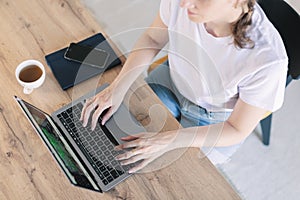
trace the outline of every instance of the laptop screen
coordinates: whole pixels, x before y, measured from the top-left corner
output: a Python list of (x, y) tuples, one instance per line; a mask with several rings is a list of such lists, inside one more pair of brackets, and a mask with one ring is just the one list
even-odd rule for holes
[(96, 189), (90, 182), (79, 165), (79, 161), (76, 162), (74, 158), (68, 150), (61, 138), (62, 137), (56, 131), (49, 120), (50, 116), (25, 101), (21, 100), (23, 104), (27, 109), (23, 108), (28, 117), (35, 128), (40, 135), (43, 140), (52, 154), (63, 170), (71, 182), (72, 184), (86, 188), (91, 189)]

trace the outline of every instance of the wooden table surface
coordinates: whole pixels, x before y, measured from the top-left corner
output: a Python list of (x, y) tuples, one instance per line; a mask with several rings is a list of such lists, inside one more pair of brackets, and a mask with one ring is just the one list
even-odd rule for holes
[[(72, 186), (60, 169), (13, 99), (14, 94), (32, 103), (46, 112), (50, 113), (92, 89), (97, 85), (107, 82), (111, 82), (120, 70), (120, 66), (108, 71), (102, 76), (96, 77), (84, 82), (73, 88), (66, 91), (62, 90), (51, 72), (44, 59), (45, 55), (67, 46), (72, 42), (79, 41), (94, 34), (102, 31), (87, 9), (77, 0), (40, 0), (30, 1), (18, 0), (10, 1), (0, 0), (0, 85), (1, 89), (0, 96), (0, 199), (10, 199), (14, 200), (23, 199), (117, 199), (228, 199), (241, 199), (206, 157), (199, 159), (200, 155), (199, 150), (190, 148), (170, 152), (152, 164), (157, 170), (147, 173), (135, 174), (108, 192), (103, 194)], [(175, 119), (167, 112), (161, 112), (166, 110), (146, 84), (142, 80), (136, 82), (132, 87), (127, 96), (132, 113), (151, 131), (176, 129), (180, 126)], [(16, 81), (14, 72), (17, 65), (26, 59), (36, 59), (42, 62), (46, 69), (46, 79), (42, 87), (33, 91), (29, 96), (22, 93), (23, 89)], [(164, 120), (163, 128), (159, 128)], [(124, 63), (125, 58), (121, 57)]]

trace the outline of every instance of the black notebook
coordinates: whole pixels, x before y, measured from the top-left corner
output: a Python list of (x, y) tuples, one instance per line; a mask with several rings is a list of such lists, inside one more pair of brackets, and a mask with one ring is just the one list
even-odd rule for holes
[(84, 64), (73, 61), (68, 60), (63, 57), (68, 47), (66, 47), (50, 54), (45, 56), (46, 61), (60, 85), (63, 90), (65, 90), (73, 86), (94, 76), (104, 72), (104, 71), (113, 67), (121, 64), (120, 60), (109, 44), (101, 33), (99, 33), (77, 43), (79, 44), (98, 48), (104, 50), (109, 53), (109, 57), (106, 64), (103, 68), (98, 68)]

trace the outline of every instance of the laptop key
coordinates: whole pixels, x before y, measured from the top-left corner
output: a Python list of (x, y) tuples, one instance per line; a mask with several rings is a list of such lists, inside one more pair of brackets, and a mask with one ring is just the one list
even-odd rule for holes
[(111, 163), (113, 167), (115, 167), (119, 165), (119, 163), (115, 160), (114, 159)]
[(87, 145), (86, 149), (89, 153), (92, 149), (92, 147), (88, 146)]
[(76, 108), (75, 110), (74, 108), (74, 111), (77, 116), (81, 115), (81, 111), (80, 110)]
[(118, 169), (118, 173), (120, 176), (124, 174), (125, 172), (122, 170), (119, 171)]
[(107, 151), (106, 152), (105, 150), (104, 155), (107, 156), (111, 155), (111, 152)]
[(108, 182), (111, 182), (115, 179), (111, 176), (108, 176), (107, 178)]
[[(98, 141), (97, 144), (98, 146), (102, 146), (103, 144), (103, 142), (102, 141)], [(96, 136), (96, 138), (97, 138), (97, 137)]]
[(92, 139), (92, 137), (91, 136), (87, 136), (86, 139), (87, 141), (91, 141)]
[(119, 176), (118, 172), (115, 170), (113, 170), (110, 172), (114, 179), (118, 178)]
[(99, 168), (102, 173), (105, 169), (106, 170), (105, 166), (102, 166)]
[(97, 174), (100, 176), (98, 177), (102, 180), (106, 178), (105, 177), (101, 172)]
[(95, 151), (99, 150), (99, 147), (95, 145), (94, 147), (93, 145), (93, 150)]
[(113, 167), (109, 165), (106, 167), (108, 171), (114, 170), (113, 169)]
[(79, 103), (76, 105), (79, 110), (82, 110), (83, 106), (81, 103)]
[(121, 172), (125, 173), (124, 172), (124, 171), (121, 166), (116, 166), (115, 169), (121, 176)]
[(82, 123), (81, 122), (77, 122), (75, 123), (76, 127), (81, 128), (82, 127)]
[(74, 128), (75, 126), (76, 125), (72, 122), (70, 122), (69, 125), (70, 128)]
[(72, 113), (72, 108), (69, 108), (65, 111), (68, 113)]
[(103, 143), (107, 146), (111, 144), (110, 141), (107, 140)]
[(69, 118), (68, 114), (66, 112), (62, 112), (62, 115), (64, 119)]
[(123, 167), (125, 171), (130, 171), (128, 170), (132, 167), (130, 165), (127, 165), (123, 166)]
[(110, 144), (108, 147), (108, 148), (110, 151), (110, 152), (114, 151), (114, 146)]
[(94, 146), (96, 144), (95, 141), (93, 141), (93, 140), (88, 143), (92, 146)]
[(108, 148), (106, 146), (102, 146), (101, 149), (103, 151), (104, 151)]
[(106, 159), (107, 158), (103, 155), (101, 155), (100, 157), (100, 161), (101, 159), (102, 161)]
[(111, 151), (113, 152), (111, 152), (114, 157), (120, 154), (116, 151), (114, 150)]
[(99, 161), (98, 160), (98, 158), (93, 156), (92, 155), (92, 160), (95, 162)]
[(97, 166), (99, 167), (103, 166), (103, 163), (102, 162), (98, 160), (96, 163)]
[(85, 140), (82, 144), (84, 145), (82, 146), (87, 146), (88, 144), (87, 140), (86, 142)]
[(78, 133), (78, 131), (76, 127), (75, 127), (73, 128), (72, 129), (73, 134), (74, 133)]
[(107, 171), (104, 171), (103, 174), (106, 178), (107, 177), (111, 174)]
[(102, 141), (105, 141), (107, 139), (105, 135), (102, 135), (101, 138)]
[(91, 137), (93, 137), (93, 138), (98, 134), (94, 131), (90, 133)]
[(100, 139), (97, 135), (94, 139), (97, 143)]
[(104, 181), (103, 179), (103, 184), (106, 185), (109, 183), (106, 179)]
[(95, 152), (97, 153), (96, 154), (100, 156), (101, 155), (104, 153), (100, 150), (99, 150)]
[(109, 163), (109, 161), (108, 160), (104, 160), (103, 163), (106, 167)]

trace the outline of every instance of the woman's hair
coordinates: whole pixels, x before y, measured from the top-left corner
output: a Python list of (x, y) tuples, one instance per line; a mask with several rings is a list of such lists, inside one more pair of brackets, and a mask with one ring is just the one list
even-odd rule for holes
[(248, 37), (246, 31), (247, 33), (248, 25), (249, 27), (252, 23), (252, 18), (254, 7), (256, 0), (247, 0), (246, 5), (247, 3), (247, 11), (245, 12), (244, 8), (243, 11), (241, 15), (237, 21), (232, 24), (232, 31), (234, 39), (234, 45), (240, 48), (253, 48), (255, 45), (253, 41)]

